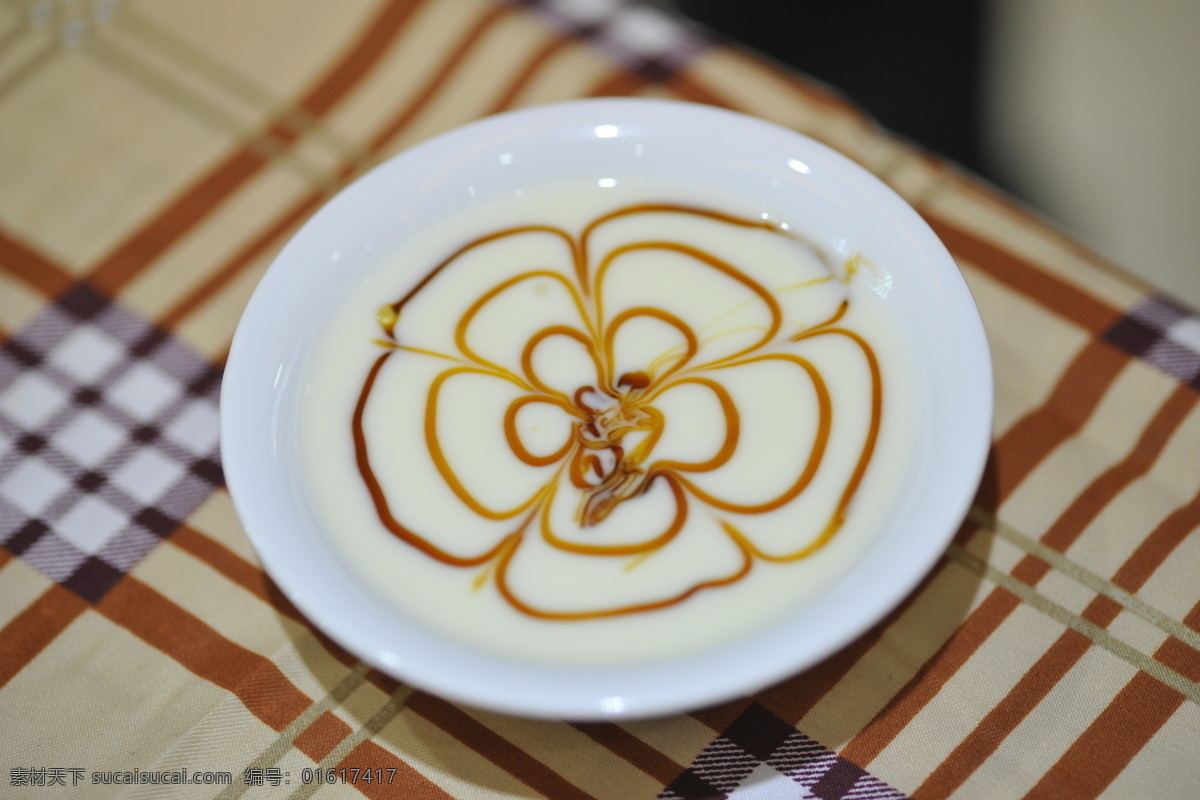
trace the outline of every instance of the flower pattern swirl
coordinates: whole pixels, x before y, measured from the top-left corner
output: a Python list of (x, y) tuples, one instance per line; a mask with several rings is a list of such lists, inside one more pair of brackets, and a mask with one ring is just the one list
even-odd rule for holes
[[(443, 565), (478, 570), (477, 587), (490, 580), (504, 600), (523, 615), (550, 620), (579, 620), (643, 613), (676, 605), (699, 593), (740, 582), (758, 561), (792, 562), (819, 552), (840, 530), (873, 455), (881, 424), (883, 383), (876, 354), (863, 336), (841, 323), (851, 302), (848, 277), (782, 224), (698, 207), (664, 203), (629, 205), (595, 218), (576, 235), (552, 225), (516, 225), (473, 239), (426, 272), (406, 294), (378, 310), (382, 348), (361, 385), (351, 423), (356, 465), (381, 523), (399, 539)], [(376, 466), (388, 448), (367, 435), (369, 414), (388, 413), (380, 376), (399, 362), (430, 364), (421, 383), (424, 441), (437, 478), (487, 531), (464, 550), (453, 530), (409, 522)], [(753, 468), (754, 447), (769, 444), (772, 433), (742, 406), (755, 394), (732, 388), (738, 373), (770, 375), (791, 394), (770, 401), (807, 409), (797, 455), (765, 496), (729, 493), (722, 470)], [(734, 263), (736, 255), (671, 234), (674, 220), (713, 229), (718, 237), (767, 237), (786, 247), (807, 249), (822, 266), (817, 274), (783, 285), (759, 268)], [(457, 396), (477, 394), (488, 385), (503, 405), (485, 422), (504, 445), (488, 469), (463, 469), (471, 451), (455, 444)], [(871, 396), (839, 418), (825, 372), (808, 352), (822, 342), (836, 341), (858, 361)], [(802, 501), (822, 471), (834, 437), (854, 451), (840, 474), (826, 480), (822, 491), (831, 495), (817, 519), (807, 506), (793, 536), (759, 534), (756, 521)], [(532, 236), (556, 262), (503, 269), (495, 251)], [(487, 477), (518, 467), (532, 477), (519, 495), (502, 502), (486, 496)], [(563, 572), (554, 592), (527, 591), (520, 585), (530, 570)], [(820, 289), (804, 320), (783, 297)], [(649, 271), (665, 261), (679, 291), (662, 291)], [(628, 596), (612, 586), (641, 570), (651, 574)], [(641, 219), (631, 240), (603, 233)], [(538, 316), (527, 301), (540, 295), (555, 311)], [(439, 312), (413, 313), (430, 295)], [(687, 543), (694, 528), (707, 543)], [(501, 338), (517, 342), (506, 351), (495, 343)], [(427, 331), (440, 325), (442, 340)]]

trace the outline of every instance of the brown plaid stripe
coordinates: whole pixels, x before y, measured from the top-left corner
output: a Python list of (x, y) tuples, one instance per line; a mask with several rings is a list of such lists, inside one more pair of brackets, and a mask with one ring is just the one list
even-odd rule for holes
[[(116, 711), (92, 705), (96, 720), (140, 716), (147, 764), (291, 770), (296, 797), (317, 792), (294, 781), (304, 766), (396, 769), (395, 783), (355, 787), (377, 797), (815, 797), (1176, 796), (1200, 777), (1186, 755), (1200, 730), (1200, 584), (1196, 577), (1200, 424), (1196, 317), (1163, 298), (1150, 298), (1027, 214), (880, 132), (846, 99), (713, 40), (652, 6), (616, 0), (359, 2), (339, 12), (285, 8), (212, 12), (197, 2), (126, 3), (0, 5), (0, 146), (22, 155), (22, 174), (0, 174), (0, 598), (0, 733), (20, 767), (85, 751), (51, 700), (108, 685)], [(953, 252), (975, 290), (995, 350), (999, 423), (989, 468), (973, 510), (948, 554), (907, 601), (854, 644), (808, 672), (749, 698), (678, 717), (637, 723), (572, 725), (499, 718), (414, 692), (363, 666), (308, 626), (257, 567), (220, 487), (214, 411), (219, 370), (238, 310), (273, 252), (334, 188), (393, 151), (478, 115), (536, 102), (615, 92), (668, 96), (733, 107), (792, 126), (843, 151), (887, 180), (921, 210)], [(55, 166), (35, 145), (28, 98), (72, 85), (126, 99), (140, 123), (208, 148), (190, 161), (171, 151), (140, 192), (125, 192), (99, 162), (88, 162), (116, 200), (107, 207), (79, 192), (50, 207), (17, 189)], [(249, 38), (213, 37), (209, 13), (234, 13), (265, 42), (291, 20), (313, 54), (300, 80), (270, 69)], [(192, 697), (183, 732), (139, 709), (138, 692), (121, 686), (144, 664), (159, 685)], [(84, 669), (115, 630), (131, 663), (111, 648), (93, 672)], [(84, 119), (86, 102), (57, 106), (49, 118)], [(203, 794), (231, 798), (261, 790), (239, 785)], [(61, 141), (69, 151), (92, 135), (86, 126)], [(140, 157), (114, 154), (127, 173)]]

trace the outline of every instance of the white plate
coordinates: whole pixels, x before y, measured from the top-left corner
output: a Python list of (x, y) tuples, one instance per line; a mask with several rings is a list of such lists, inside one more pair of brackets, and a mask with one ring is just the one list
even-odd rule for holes
[[(975, 304), (952, 258), (922, 219), (883, 183), (835, 151), (789, 130), (746, 116), (697, 105), (652, 100), (598, 99), (543, 106), (487, 118), (436, 137), (388, 161), (350, 186), (317, 213), (282, 251), (255, 292), (239, 325), (225, 373), (221, 404), (224, 471), (239, 515), (267, 570), (291, 601), (330, 637), (381, 671), (450, 699), (498, 711), (549, 718), (592, 719), (651, 716), (698, 707), (760, 688), (812, 665), (852, 641), (903, 599), (943, 552), (975, 493), (988, 447), (992, 412), (992, 377), (987, 344)], [(907, 491), (872, 547), (828, 590), (787, 618), (728, 646), (661, 663), (609, 668), (544, 666), (484, 653), (415, 624), (370, 591), (339, 554), (313, 508), (302, 463), (302, 395), (317, 336), (332, 307), (408, 237), (472, 203), (564, 181), (629, 174), (696, 183), (806, 221), (806, 235), (831, 252), (860, 251), (887, 268), (874, 278), (891, 317), (902, 325), (919, 354), (918, 389), (923, 405)]]

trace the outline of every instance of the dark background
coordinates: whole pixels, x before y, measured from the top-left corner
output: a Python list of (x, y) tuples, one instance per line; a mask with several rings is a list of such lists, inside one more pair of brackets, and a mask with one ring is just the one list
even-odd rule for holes
[(983, 0), (958, 0), (942, 3), (854, 0), (834, 1), (776, 0), (677, 0), (672, 4), (685, 15), (709, 27), (711, 31), (744, 44), (832, 86), (868, 112), (885, 127), (1000, 184), (1004, 184), (984, 156), (980, 138), (980, 99), (985, 17)]

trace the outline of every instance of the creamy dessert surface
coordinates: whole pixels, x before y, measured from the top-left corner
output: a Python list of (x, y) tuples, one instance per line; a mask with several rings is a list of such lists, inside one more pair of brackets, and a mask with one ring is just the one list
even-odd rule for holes
[(302, 445), (314, 501), (338, 553), (374, 592), (418, 623), (490, 652), (546, 663), (600, 665), (650, 662), (707, 649), (773, 622), (833, 583), (866, 548), (895, 505), (910, 467), (919, 415), (914, 358), (876, 293), (870, 253), (822, 251), (802, 224), (687, 187), (623, 184), (554, 187), (472, 209), (406, 242), (340, 304), (322, 333), (307, 381)]

